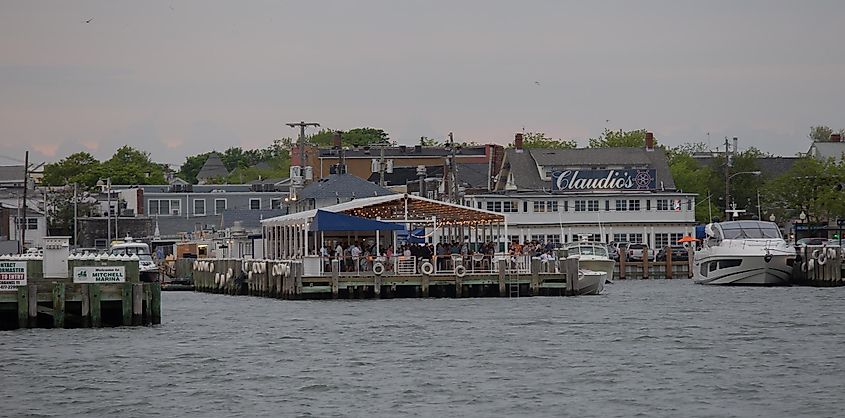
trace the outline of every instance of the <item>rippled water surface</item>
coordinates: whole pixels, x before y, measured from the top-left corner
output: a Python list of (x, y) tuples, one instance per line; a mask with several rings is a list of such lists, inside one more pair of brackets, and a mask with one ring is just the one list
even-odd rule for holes
[(114, 416), (185, 415), (212, 416), (563, 416), (841, 416), (845, 407), (845, 288), (729, 288), (698, 286), (687, 280), (616, 282), (601, 296), (569, 298), (552, 297), (509, 299), (412, 299), (341, 301), (289, 301), (178, 292), (163, 294), (163, 325), (152, 328), (0, 331), (1, 415), (63, 416), (72, 415)]

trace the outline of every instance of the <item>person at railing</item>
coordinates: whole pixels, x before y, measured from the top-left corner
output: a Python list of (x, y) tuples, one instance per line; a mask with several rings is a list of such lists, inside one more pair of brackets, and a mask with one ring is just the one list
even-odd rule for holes
[(438, 270), (446, 270), (446, 263), (447, 251), (445, 243), (438, 243), (436, 249), (436, 265)]
[(385, 263), (385, 267), (387, 271), (392, 271), (393, 269), (393, 259), (394, 255), (392, 246), (388, 246), (386, 250), (384, 251)]

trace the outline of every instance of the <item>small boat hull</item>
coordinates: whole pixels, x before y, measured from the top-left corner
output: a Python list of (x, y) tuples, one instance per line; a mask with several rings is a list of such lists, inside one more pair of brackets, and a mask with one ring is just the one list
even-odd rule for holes
[(581, 269), (583, 270), (579, 270), (579, 276), (575, 288), (575, 292), (579, 295), (597, 295), (603, 292), (605, 283), (607, 276), (606, 272), (587, 270)]

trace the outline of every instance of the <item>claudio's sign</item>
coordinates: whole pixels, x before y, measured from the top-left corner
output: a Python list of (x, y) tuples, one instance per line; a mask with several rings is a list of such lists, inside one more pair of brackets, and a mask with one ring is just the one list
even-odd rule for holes
[(633, 169), (619, 170), (609, 169), (607, 170), (567, 170), (552, 172), (552, 191), (567, 192), (597, 190), (656, 190), (656, 169)]

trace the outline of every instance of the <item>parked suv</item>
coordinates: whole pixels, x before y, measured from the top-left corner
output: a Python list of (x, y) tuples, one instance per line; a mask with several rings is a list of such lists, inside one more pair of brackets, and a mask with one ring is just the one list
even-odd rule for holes
[[(672, 245), (668, 248), (671, 250), (671, 260), (688, 260), (688, 253), (687, 248), (682, 245)], [(655, 258), (656, 261), (665, 261), (666, 257), (666, 253), (667, 247), (659, 249)]]
[[(646, 245), (642, 243), (631, 243), (627, 248), (627, 259), (634, 261), (643, 261), (643, 252), (646, 247)], [(649, 249), (649, 260), (654, 260), (654, 251), (651, 249)]]
[(611, 242), (608, 246), (610, 258), (618, 261), (620, 252), (619, 253), (620, 247), (623, 252), (627, 252), (627, 249), (630, 244), (627, 242)]

